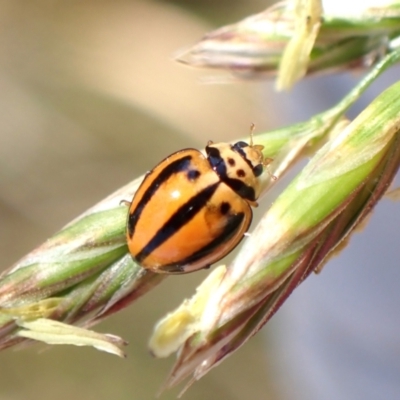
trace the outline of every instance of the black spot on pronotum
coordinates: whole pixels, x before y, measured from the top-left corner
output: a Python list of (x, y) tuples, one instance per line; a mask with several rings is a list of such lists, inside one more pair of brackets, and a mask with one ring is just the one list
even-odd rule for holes
[(220, 211), (222, 215), (225, 215), (230, 211), (231, 207), (230, 203), (226, 202), (222, 202), (220, 205)]
[(236, 163), (234, 159), (232, 158), (228, 158), (228, 160), (227, 160), (229, 165), (233, 167), (234, 167)]
[(210, 146), (206, 146), (206, 148), (207, 158), (212, 168), (218, 173), (220, 173), (217, 171), (221, 168), (224, 169), (226, 168), (225, 163), (220, 154), (220, 152), (217, 148)]
[(248, 145), (249, 144), (243, 141), (238, 141), (240, 142), (236, 142), (233, 146), (233, 148), (242, 148), (250, 146)]
[(244, 142), (238, 142), (231, 146), (231, 148), (232, 150), (239, 154), (243, 159), (247, 160), (246, 152), (242, 149), (249, 146), (248, 145), (248, 144)]
[(246, 175), (245, 171), (243, 169), (239, 169), (238, 171), (237, 169), (237, 176), (240, 178), (244, 178)]
[(189, 170), (187, 173), (187, 179), (190, 181), (194, 181), (198, 179), (201, 174), (198, 170)]
[(254, 174), (256, 177), (260, 176), (263, 171), (263, 167), (261, 163), (255, 166), (253, 166), (252, 162), (248, 159), (246, 153), (243, 149), (243, 148), (248, 147), (248, 144), (244, 142), (236, 142), (231, 148), (239, 154), (249, 166), (252, 170)]
[(263, 170), (263, 165), (261, 164), (256, 165), (253, 169), (253, 172), (255, 176), (256, 177), (260, 176), (262, 174)]
[[(221, 156), (219, 150), (211, 146), (207, 146), (206, 149), (208, 161), (213, 169), (218, 175), (222, 181), (228, 185), (233, 190), (242, 197), (249, 200), (255, 201), (255, 192), (254, 188), (245, 184), (241, 179), (229, 178), (227, 174), (227, 166), (225, 162)], [(242, 148), (248, 146), (248, 144), (244, 142), (239, 142), (232, 146), (232, 149), (241, 155), (251, 168), (253, 168), (250, 161), (247, 159), (245, 154)]]

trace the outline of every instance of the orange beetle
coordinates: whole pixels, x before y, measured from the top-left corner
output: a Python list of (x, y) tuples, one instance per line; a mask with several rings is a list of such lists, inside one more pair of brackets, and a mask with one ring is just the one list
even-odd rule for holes
[(256, 200), (260, 193), (259, 177), (268, 161), (262, 154), (263, 146), (250, 144), (241, 141), (234, 144), (221, 143), (215, 144), (210, 141), (206, 147), (207, 158), (197, 149), (186, 149), (176, 152), (165, 159), (147, 174), (134, 196), (130, 205), (127, 226), (127, 241), (129, 250), (133, 258), (143, 267), (157, 273), (177, 274), (192, 272), (209, 266), (222, 258), (237, 246), (250, 226), (252, 219), (251, 206), (257, 207)]

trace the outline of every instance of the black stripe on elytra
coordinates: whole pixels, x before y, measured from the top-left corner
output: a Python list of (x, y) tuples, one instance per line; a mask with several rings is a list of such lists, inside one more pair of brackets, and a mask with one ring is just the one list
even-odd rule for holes
[(248, 200), (255, 201), (255, 191), (252, 187), (245, 184), (242, 180), (233, 178), (229, 178), (227, 175), (227, 170), (226, 165), (224, 159), (220, 156), (220, 152), (217, 148), (208, 146), (207, 145), (206, 150), (208, 157), (208, 159), (214, 171), (219, 175), (220, 179), (230, 187), (238, 194), (243, 198)]
[(146, 205), (150, 200), (159, 187), (173, 175), (179, 172), (188, 170), (189, 166), (190, 167), (192, 156), (188, 155), (183, 157), (172, 162), (164, 168), (149, 186), (143, 194), (134, 211), (134, 212), (129, 215), (128, 220), (128, 229), (129, 237), (132, 238), (134, 233), (137, 222)]
[[(242, 223), (245, 216), (244, 213), (239, 213), (237, 214), (232, 214), (228, 216), (228, 221), (223, 230), (218, 237), (212, 240), (208, 244), (197, 251), (185, 259), (182, 260), (177, 263), (166, 265), (162, 267), (163, 272), (176, 272), (180, 268), (195, 262), (199, 260), (211, 252), (219, 246), (230, 239)], [(249, 225), (250, 225), (252, 217), (250, 217), (249, 221)], [(204, 268), (208, 268), (208, 265), (205, 265)], [(217, 259), (212, 262), (216, 262), (219, 260)]]
[(138, 254), (135, 255), (135, 258), (139, 263), (177, 232), (181, 228), (197, 215), (197, 213), (202, 209), (212, 196), (216, 190), (220, 182), (216, 182), (202, 190), (177, 209), (173, 215), (169, 219), (156, 233)]
[(254, 188), (245, 184), (244, 182), (239, 179), (237, 179), (226, 177), (227, 178), (223, 181), (239, 195), (243, 198), (249, 200), (254, 201), (256, 200)]

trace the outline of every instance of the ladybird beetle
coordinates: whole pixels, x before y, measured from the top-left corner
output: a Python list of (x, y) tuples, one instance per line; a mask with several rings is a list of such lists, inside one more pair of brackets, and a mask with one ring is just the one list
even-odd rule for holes
[(252, 207), (257, 207), (256, 201), (260, 193), (259, 177), (270, 160), (263, 157), (261, 145), (253, 145), (251, 136), (250, 144), (240, 141), (234, 144), (208, 142), (206, 149), (207, 158), (198, 150), (189, 148), (176, 152), (165, 159), (146, 175), (130, 204), (127, 225), (127, 244), (132, 257), (143, 267), (157, 273), (175, 274), (192, 272), (209, 266), (222, 258), (237, 246), (250, 226), (252, 219)]

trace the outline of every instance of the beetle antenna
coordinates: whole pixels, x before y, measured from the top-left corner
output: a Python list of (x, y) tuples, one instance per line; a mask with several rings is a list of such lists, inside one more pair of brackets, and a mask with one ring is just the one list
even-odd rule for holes
[(251, 123), (250, 128), (250, 147), (253, 147), (253, 139), (255, 127), (255, 124), (253, 123)]

